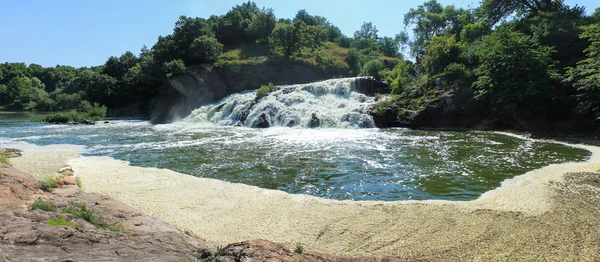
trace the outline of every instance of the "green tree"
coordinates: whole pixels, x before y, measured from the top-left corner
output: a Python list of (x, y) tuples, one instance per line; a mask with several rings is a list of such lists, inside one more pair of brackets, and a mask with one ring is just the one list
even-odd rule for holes
[(461, 46), (456, 40), (454, 36), (434, 36), (430, 41), (426, 49), (422, 59), (422, 65), (426, 72), (431, 76), (435, 76), (443, 73), (446, 67), (452, 63), (458, 63), (461, 53)]
[(354, 39), (357, 40), (363, 40), (367, 39), (378, 40), (378, 29), (370, 22), (364, 22), (360, 29), (354, 33)]
[(503, 117), (510, 119), (514, 118), (517, 114), (521, 117), (527, 117), (540, 116), (551, 108), (554, 92), (555, 79), (557, 75), (553, 68), (554, 61), (550, 58), (553, 51), (551, 47), (541, 46), (531, 37), (515, 30), (513, 25), (504, 25), (499, 27), (491, 34), (482, 39), (477, 51), (481, 64), (476, 70), (478, 79), (472, 84), (478, 90), (478, 97), (486, 99), (491, 102), (494, 112)]
[(380, 79), (381, 75), (380, 74), (384, 67), (382, 62), (378, 59), (374, 59), (365, 63), (361, 71), (361, 75), (368, 76), (372, 76), (376, 78), (376, 79)]
[(381, 47), (381, 49), (384, 55), (390, 57), (397, 57), (399, 54), (399, 44), (397, 40), (393, 38), (389, 37), (384, 37), (379, 39), (379, 43)]
[(195, 17), (197, 18), (188, 17), (184, 16), (180, 16), (179, 20), (177, 21), (173, 30), (172, 38), (176, 49), (179, 53), (180, 57), (170, 57), (173, 58), (179, 58), (185, 60), (185, 55), (187, 51), (191, 46), (195, 39), (202, 36), (214, 37), (215, 35), (213, 31), (211, 26), (206, 19)]
[(277, 23), (277, 21), (273, 9), (269, 8), (270, 9), (264, 9), (264, 8), (254, 16), (252, 23), (248, 28), (250, 35), (260, 43), (264, 43), (268, 41), (270, 35)]
[(271, 48), (277, 53), (281, 53), (285, 59), (289, 59), (293, 55), (300, 52), (303, 47), (309, 46), (311, 42), (310, 35), (308, 28), (305, 23), (299, 20), (294, 22), (294, 24), (278, 23), (272, 33), (270, 38)]
[(200, 36), (194, 40), (188, 52), (188, 59), (192, 64), (209, 63), (214, 63), (218, 58), (221, 54), (223, 50), (223, 46), (216, 38), (207, 36)]
[(114, 105), (116, 101), (113, 101), (118, 82), (116, 78), (90, 70), (85, 70), (69, 83), (67, 90), (79, 90), (83, 91), (83, 99), (108, 105)]
[(565, 81), (572, 84), (577, 90), (576, 99), (576, 110), (578, 114), (584, 117), (592, 119), (595, 124), (600, 124), (600, 24), (593, 24), (586, 27), (584, 31), (581, 35), (581, 38), (586, 39), (590, 41), (590, 45), (585, 51), (587, 58), (579, 62), (576, 67), (569, 69)]
[(129, 69), (138, 63), (138, 59), (132, 52), (128, 51), (118, 57), (111, 56), (104, 65), (101, 73), (106, 74), (117, 79), (121, 79)]
[(186, 68), (185, 63), (183, 60), (177, 59), (179, 60), (173, 60), (169, 62), (165, 62), (163, 66), (163, 71), (166, 75), (168, 79), (169, 78), (184, 74), (185, 73), (187, 69)]
[[(480, 15), (488, 19), (489, 25), (495, 25), (503, 19), (510, 17), (515, 17), (519, 18), (526, 17), (534, 17), (541, 13), (549, 13), (569, 9), (565, 4), (563, 0), (483, 0), (479, 9)], [(583, 8), (579, 7), (575, 7), (573, 11), (582, 12)]]

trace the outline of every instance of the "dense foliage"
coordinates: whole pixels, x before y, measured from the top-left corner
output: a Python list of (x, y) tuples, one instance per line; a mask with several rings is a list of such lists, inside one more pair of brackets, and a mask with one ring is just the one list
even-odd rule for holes
[(400, 61), (394, 69), (379, 72), (391, 85), (392, 96), (380, 102), (377, 108), (379, 114), (384, 114), (386, 109), (395, 108), (396, 113), (424, 109), (424, 102), (449, 91), (471, 94), (471, 102), (484, 101), (490, 106), (490, 114), (506, 123), (529, 119), (557, 121), (580, 118), (596, 128), (600, 121), (600, 34), (600, 11), (596, 10), (593, 15), (586, 17), (584, 7), (570, 7), (560, 0), (483, 0), (480, 6), (470, 10), (460, 9), (453, 6), (444, 6), (435, 0), (430, 0), (410, 11), (404, 18), (404, 23), (413, 28), (413, 37), (408, 44), (416, 62)]
[[(206, 18), (181, 16), (175, 24), (172, 34), (158, 37), (157, 42), (150, 48), (144, 46), (137, 55), (129, 51), (119, 56), (110, 56), (104, 65), (88, 68), (75, 68), (67, 66), (60, 66), (45, 68), (36, 64), (12, 63), (0, 64), (0, 109), (52, 111), (76, 110), (86, 112), (92, 103), (98, 103), (111, 107), (124, 107), (137, 103), (147, 106), (153, 97), (157, 96), (160, 85), (168, 79), (186, 73), (187, 67), (200, 64), (212, 64), (219, 66), (244, 63), (247, 58), (256, 63), (272, 62), (281, 63), (291, 61), (309, 64), (326, 70), (331, 68), (348, 69), (347, 61), (351, 61), (352, 74), (371, 73), (363, 70), (363, 65), (385, 55), (400, 58), (399, 47), (402, 37), (378, 37), (376, 27), (369, 22), (351, 38), (344, 36), (339, 28), (331, 24), (326, 18), (309, 14), (306, 10), (300, 10), (293, 19), (278, 19), (271, 8), (260, 8), (253, 2), (246, 2), (234, 7), (224, 15), (216, 15)], [(352, 46), (352, 53), (346, 49)], [(389, 69), (395, 64), (388, 64)], [(375, 69), (371, 66), (364, 69)]]

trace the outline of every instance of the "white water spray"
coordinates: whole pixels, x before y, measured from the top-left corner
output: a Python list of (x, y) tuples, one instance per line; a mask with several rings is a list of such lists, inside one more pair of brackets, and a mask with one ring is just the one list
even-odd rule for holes
[(221, 125), (237, 125), (251, 127), (285, 126), (292, 127), (296, 126), (305, 127), (367, 128), (376, 127), (368, 109), (374, 104), (374, 98), (354, 91), (359, 78), (344, 78), (311, 83), (276, 87), (277, 90), (260, 99), (256, 100), (256, 91), (234, 94), (227, 97), (215, 104), (204, 106), (193, 111), (184, 121), (193, 122), (210, 122)]

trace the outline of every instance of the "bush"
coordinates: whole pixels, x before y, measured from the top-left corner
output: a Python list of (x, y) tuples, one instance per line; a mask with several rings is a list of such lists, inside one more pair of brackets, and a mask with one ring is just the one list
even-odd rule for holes
[(52, 203), (46, 202), (39, 198), (35, 200), (31, 207), (31, 210), (35, 210), (37, 209), (49, 212), (53, 212), (56, 211), (56, 208)]
[(76, 123), (83, 122), (85, 118), (85, 114), (80, 112), (77, 112), (76, 110), (72, 110), (67, 112), (62, 112), (51, 114), (47, 116), (43, 119), (44, 122), (56, 124), (62, 124), (72, 122)]
[(53, 189), (58, 187), (58, 178), (54, 178), (54, 177), (49, 176), (45, 178), (42, 181), (41, 189), (46, 192), (52, 192)]
[(8, 158), (8, 154), (6, 152), (2, 152), (2, 154), (0, 154), (0, 164), (8, 165), (12, 165), (11, 164)]
[(361, 75), (368, 76), (372, 76), (376, 78), (376, 79), (380, 79), (381, 77), (380, 73), (383, 69), (383, 63), (378, 59), (373, 59), (364, 64), (364, 65), (361, 71)]
[(223, 51), (223, 44), (219, 43), (217, 39), (213, 37), (207, 36), (200, 36), (193, 41), (189, 50), (190, 60), (194, 63), (212, 63), (216, 61)]
[(86, 221), (91, 224), (97, 227), (101, 227), (98, 221), (98, 217), (92, 212), (94, 211), (89, 210), (85, 204), (77, 203), (75, 203), (70, 206), (64, 209), (62, 212), (71, 214)]
[(67, 221), (64, 216), (65, 215), (59, 215), (55, 218), (47, 220), (47, 222), (46, 223), (51, 226), (64, 226), (75, 227), (75, 224), (71, 221)]
[(87, 111), (87, 117), (93, 121), (99, 121), (105, 118), (107, 113), (107, 107), (105, 106), (101, 106), (100, 104), (96, 103), (94, 103), (94, 106)]
[(302, 243), (300, 242), (296, 244), (294, 251), (294, 253), (298, 254), (302, 254), (304, 252), (304, 248)]
[(181, 75), (185, 73), (187, 69), (186, 68), (184, 61), (180, 59), (176, 59), (178, 60), (173, 60), (169, 62), (165, 62), (163, 65), (163, 72), (166, 74), (167, 78), (171, 78), (175, 76)]
[[(62, 112), (51, 114), (42, 119), (44, 122), (56, 124), (75, 123), (93, 124), (92, 120), (93, 121), (98, 121), (103, 120), (107, 113), (107, 106), (102, 106), (98, 103), (94, 103), (94, 106), (89, 108), (86, 113), (73, 110), (66, 112)], [(82, 103), (82, 107), (86, 107), (85, 102), (88, 102), (84, 100)]]
[(259, 88), (256, 93), (256, 98), (255, 100), (257, 101), (266, 96), (277, 89), (272, 83), (269, 83), (269, 85), (264, 85)]

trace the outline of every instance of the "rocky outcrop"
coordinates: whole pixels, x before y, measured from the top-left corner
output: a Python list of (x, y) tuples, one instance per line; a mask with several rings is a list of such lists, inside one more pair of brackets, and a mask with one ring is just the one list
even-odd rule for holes
[[(135, 260), (146, 261), (194, 261), (198, 258), (208, 255), (216, 249), (215, 245), (184, 234), (168, 224), (148, 216), (118, 201), (100, 195), (81, 192), (76, 185), (67, 185), (57, 189), (50, 193), (41, 190), (41, 183), (30, 176), (3, 164), (0, 168), (0, 261), (131, 261)], [(98, 219), (98, 223), (107, 227), (95, 226), (80, 218), (62, 211), (74, 203), (86, 205)], [(32, 210), (33, 204), (38, 199), (51, 204), (56, 209), (52, 211)], [(60, 216), (74, 224), (59, 226), (52, 226), (47, 222)], [(109, 228), (113, 225), (120, 225), (117, 230)]]
[(381, 115), (374, 114), (374, 121), (378, 127), (401, 127), (424, 128), (455, 129), (473, 129), (486, 130), (494, 128), (497, 124), (494, 119), (488, 119), (491, 110), (485, 101), (474, 101), (472, 93), (468, 91), (457, 92), (451, 91), (442, 92), (437, 98), (425, 100), (421, 106), (421, 110), (417, 111), (403, 109), (394, 107), (386, 108)]
[[(0, 261), (166, 261), (375, 261), (442, 261), (433, 259), (371, 258), (346, 258), (308, 252), (292, 252), (282, 245), (264, 240), (257, 240), (231, 244), (221, 248), (216, 243), (206, 242), (184, 229), (177, 229), (164, 222), (148, 216), (116, 200), (97, 194), (86, 193), (80, 190), (75, 179), (71, 180), (73, 173), (69, 168), (62, 168), (56, 177), (61, 178), (60, 186), (50, 193), (42, 190), (43, 183), (26, 174), (7, 165), (0, 165)], [(66, 210), (75, 206), (85, 206), (88, 215), (82, 217)], [(0, 148), (0, 152), (11, 152), (10, 157), (18, 157), (20, 151)], [(51, 225), (50, 220), (61, 218), (69, 224)], [(40, 206), (38, 202), (43, 202), (46, 206)], [(94, 223), (90, 222), (92, 215)]]
[(231, 94), (253, 89), (269, 83), (276, 85), (298, 84), (312, 82), (342, 76), (347, 76), (347, 71), (342, 69), (326, 70), (306, 64), (290, 62), (286, 63), (267, 63), (256, 65), (229, 65), (221, 67), (203, 66), (205, 65), (190, 66), (185, 74), (168, 80), (161, 88), (160, 94), (153, 103), (152, 122), (166, 122), (180, 119), (188, 115), (192, 110), (209, 103), (214, 103)]
[(390, 262), (441, 262), (444, 260), (430, 259), (405, 259), (389, 257), (387, 258), (374, 257), (354, 258), (348, 258), (338, 257), (315, 253), (307, 253), (293, 252), (279, 244), (264, 240), (255, 240), (231, 244), (219, 251), (217, 255), (210, 258), (212, 261), (225, 262), (252, 261), (280, 261), (299, 262), (303, 261), (312, 262), (320, 261), (341, 262), (381, 262), (385, 261)]

